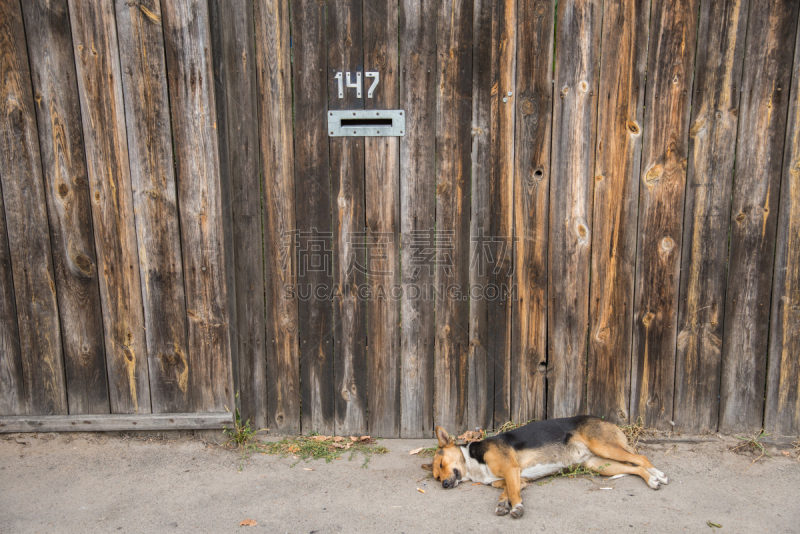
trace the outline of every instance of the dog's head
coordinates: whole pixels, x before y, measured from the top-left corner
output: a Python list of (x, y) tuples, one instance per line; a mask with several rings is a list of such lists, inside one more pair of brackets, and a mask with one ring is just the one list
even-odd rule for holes
[(437, 427), (436, 432), (439, 447), (436, 452), (432, 463), (422, 465), (423, 469), (431, 470), (435, 479), (441, 481), (443, 488), (447, 489), (456, 487), (463, 478), (466, 470), (466, 462), (460, 447), (456, 445), (447, 432), (441, 427)]

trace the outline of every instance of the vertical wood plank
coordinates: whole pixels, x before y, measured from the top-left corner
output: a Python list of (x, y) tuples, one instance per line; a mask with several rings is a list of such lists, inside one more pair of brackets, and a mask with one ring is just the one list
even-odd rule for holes
[(262, 195), (255, 194), (260, 188), (259, 138), (258, 123), (258, 93), (256, 83), (254, 9), (252, 0), (239, 0), (232, 2), (213, 0), (209, 3), (212, 19), (215, 74), (218, 81), (216, 95), (221, 166), (221, 175), (228, 186), (232, 216), (231, 226), (233, 273), (235, 297), (235, 322), (232, 329), (232, 343), (237, 347), (234, 369), (234, 383), (237, 388), (242, 419), (251, 421), (255, 428), (268, 428), (265, 339), (264, 264), (262, 229)]
[(0, 176), (6, 209), (6, 220), (18, 319), (23, 376), (23, 384), (15, 385), (24, 391), (25, 414), (66, 414), (68, 409), (60, 327), (50, 241), (48, 233), (48, 220), (30, 70), (20, 5), (17, 0), (3, 0), (0, 4), (0, 68), (2, 87), (0, 99)]
[(24, 395), (24, 380), (22, 359), (20, 351), (20, 342), (14, 294), (12, 273), (11, 256), (9, 248), (5, 212), (2, 191), (2, 182), (0, 179), (0, 414), (7, 415), (25, 415), (27, 406)]
[(400, 167), (403, 300), (401, 310), (402, 321), (401, 342), (401, 436), (405, 438), (430, 437), (433, 430), (434, 303), (427, 294), (434, 280), (432, 263), (423, 259), (434, 245), (432, 240), (435, 230), (435, 156), (434, 149), (436, 106), (435, 102), (437, 3), (431, 0), (400, 0), (399, 7), (400, 108), (405, 110), (407, 118), (405, 135), (400, 142)]
[(292, 434), (300, 432), (300, 372), (298, 356), (298, 314), (296, 297), (287, 294), (285, 287), (294, 285), (295, 254), (291, 243), (285, 242), (294, 235), (295, 215), (294, 150), (293, 146), (289, 4), (284, 0), (257, 0), (254, 5), (259, 120), (261, 139), (260, 150), (263, 178), (263, 220), (265, 269), (266, 321), (267, 410), (266, 425), (276, 432)]
[[(365, 142), (365, 203), (367, 230), (367, 268), (372, 297), (367, 303), (367, 352), (369, 427), (369, 434), (388, 438), (400, 436), (400, 303), (391, 288), (400, 286), (400, 212), (399, 139), (395, 137), (381, 138), (366, 137)], [(366, 99), (363, 106), (367, 109), (397, 109), (399, 93), (398, 60), (398, 0), (370, 0), (363, 14), (364, 71), (380, 72), (380, 80), (372, 99)]]
[(764, 430), (769, 433), (781, 435), (800, 435), (800, 97), (800, 31), (796, 36), (785, 150), (783, 163), (774, 280), (772, 299), (768, 377), (767, 382)]
[(514, 225), (517, 241), (514, 245), (514, 281), (518, 294), (518, 300), (515, 304), (512, 325), (512, 366), (514, 381), (512, 390), (513, 418), (518, 421), (545, 418), (546, 412), (548, 225), (552, 112), (552, 75), (555, 2), (525, 0), (518, 3), (516, 106), (516, 115), (514, 191)]
[(722, 353), (722, 375), (720, 391), (720, 430), (724, 432), (752, 432), (761, 428), (764, 403), (764, 392), (777, 217), (792, 68), (793, 51), (789, 43), (795, 43), (799, 7), (796, 2), (782, 1), (751, 0), (739, 112), (739, 128), (730, 227), (729, 284), (726, 296)]
[(678, 3), (656, 0), (652, 5), (641, 175), (644, 188), (640, 189), (634, 319), (631, 420), (641, 416), (646, 426), (669, 430), (673, 404), (678, 293), (689, 121), (697, 29), (697, 1)]
[(604, 4), (602, 47), (613, 52), (601, 56), (598, 113), (598, 126), (594, 180), (592, 279), (590, 294), (590, 315), (587, 380), (587, 412), (618, 424), (627, 422), (629, 416), (633, 303), (636, 254), (637, 209), (639, 191), (645, 76), (650, 0), (615, 0)]
[(492, 84), (491, 139), (492, 143), (491, 186), (491, 212), (490, 231), (492, 264), (491, 283), (497, 294), (488, 304), (489, 359), (494, 362), (494, 427), (498, 428), (507, 421), (515, 418), (514, 408), (515, 394), (511, 392), (515, 379), (513, 374), (511, 352), (512, 305), (509, 291), (512, 284), (513, 233), (514, 139), (514, 101), (513, 94), (516, 68), (516, 2), (512, 0), (503, 0), (496, 3), (492, 26)]
[(49, 2), (35, 0), (22, 3), (37, 113), (39, 137), (50, 226), (50, 240), (52, 248), (66, 375), (69, 414), (110, 413), (103, 338), (103, 327), (92, 224), (91, 204), (81, 127), (81, 116), (68, 11), (66, 0)]
[(111, 413), (147, 413), (151, 411), (142, 299), (126, 134), (119, 53), (113, 3), (93, 3), (87, 0), (69, 0), (70, 21), (77, 73), (93, 218), (93, 225), (104, 327)]
[(166, 0), (162, 2), (164, 35), (175, 152), (188, 326), (187, 343), (189, 358), (189, 386), (192, 391), (193, 411), (221, 411), (233, 405), (229, 304), (226, 279), (225, 248), (231, 245), (224, 242), (222, 214), (223, 210), (220, 177), (215, 99), (213, 80), (208, 4), (200, 0)]
[(585, 411), (585, 380), (588, 318), (591, 235), (592, 194), (596, 139), (599, 52), (602, 20), (601, 2), (593, 0), (559, 3), (556, 52), (555, 90), (558, 94), (554, 107), (548, 262), (549, 266), (548, 295), (550, 302), (548, 313), (547, 418), (571, 416)]
[[(333, 280), (338, 289), (334, 298), (334, 374), (335, 432), (340, 435), (365, 434), (367, 429), (366, 319), (364, 301), (358, 296), (358, 288), (365, 283), (365, 209), (364, 138), (338, 137), (330, 139), (331, 196), (331, 213), (333, 220)], [(362, 98), (358, 98), (354, 89), (345, 88), (343, 99), (338, 97), (338, 85), (333, 77), (337, 71), (348, 72), (355, 79), (358, 72), (362, 72), (362, 85), (366, 80), (363, 73), (362, 20), (362, 0), (335, 0), (328, 5), (327, 15), (328, 63), (328, 109), (363, 109), (367, 88), (362, 86)]]
[[(473, 32), (472, 145), (471, 155), (472, 161), (470, 248), (470, 288), (484, 288), (489, 284), (491, 268), (487, 253), (491, 243), (488, 239), (491, 219), (491, 166), (492, 146), (491, 142), (492, 78), (492, 25), (494, 9), (494, 2), (490, 0), (475, 0), (473, 8), (474, 18)], [(489, 357), (488, 302), (481, 290), (480, 294), (470, 294), (469, 311), (468, 399), (467, 426), (471, 428), (492, 428), (494, 409), (494, 364)]]
[(127, 133), (134, 208), (136, 212), (136, 230), (139, 247), (139, 269), (142, 285), (152, 409), (154, 413), (191, 411), (191, 393), (188, 379), (189, 375), (185, 297), (173, 153), (160, 3), (154, 0), (131, 3), (124, 0), (116, 0), (116, 18), (121, 54), (122, 82), (127, 122)]
[(437, 18), (436, 169), (436, 219), (438, 264), (435, 273), (435, 283), (442, 296), (435, 301), (436, 340), (435, 345), (435, 390), (434, 413), (435, 423), (453, 431), (465, 431), (467, 400), (467, 365), (469, 334), (469, 318), (468, 301), (461, 297), (467, 295), (469, 280), (469, 210), (471, 179), (472, 60), (473, 0), (445, 0), (439, 3)]
[(689, 145), (678, 319), (674, 409), (675, 430), (694, 432), (716, 431), (719, 411), (719, 390), (727, 259), (727, 243), (742, 69), (742, 60), (749, 0), (730, 0), (722, 2), (701, 2)]
[[(332, 292), (331, 243), (331, 195), (329, 171), (329, 151), (326, 127), (327, 80), (335, 75), (327, 67), (327, 46), (325, 16), (325, 4), (310, 0), (292, 0), (292, 43), (295, 132), (295, 184), (297, 229), (300, 234), (298, 270), (297, 276), (298, 288), (305, 291), (299, 296), (298, 319), (303, 420), (302, 432), (316, 431), (328, 435), (334, 433), (333, 319), (330, 299), (318, 297)], [(310, 267), (311, 259), (320, 261), (321, 269)], [(322, 247), (320, 252), (311, 252), (312, 247)]]

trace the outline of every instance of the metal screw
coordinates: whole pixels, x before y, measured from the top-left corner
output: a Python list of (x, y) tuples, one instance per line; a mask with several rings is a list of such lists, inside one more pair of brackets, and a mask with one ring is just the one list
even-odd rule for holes
[(507, 94), (508, 97), (511, 97), (513, 94), (513, 92), (509, 91)]
[(508, 102), (508, 98), (506, 97), (504, 97), (503, 100), (504, 103)]

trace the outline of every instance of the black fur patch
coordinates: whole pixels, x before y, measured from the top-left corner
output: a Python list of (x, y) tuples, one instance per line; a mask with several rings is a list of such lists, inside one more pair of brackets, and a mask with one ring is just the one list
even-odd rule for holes
[[(577, 416), (575, 417), (540, 421), (531, 423), (511, 431), (491, 437), (483, 441), (499, 441), (504, 443), (516, 450), (534, 449), (555, 443), (566, 444), (572, 438), (574, 431), (589, 421), (598, 418), (591, 416)], [(476, 444), (470, 446), (470, 455), (474, 457), (472, 451)]]
[(468, 445), (469, 456), (474, 459), (481, 464), (485, 464), (484, 456), (488, 448), (487, 439), (479, 442), (473, 442)]

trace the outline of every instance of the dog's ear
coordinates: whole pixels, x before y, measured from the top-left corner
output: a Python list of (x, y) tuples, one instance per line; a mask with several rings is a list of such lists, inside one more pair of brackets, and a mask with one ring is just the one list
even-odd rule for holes
[(423, 464), (421, 465), (422, 469), (430, 471), (432, 471), (433, 464), (431, 463), (426, 463), (428, 464)]
[(436, 427), (436, 433), (438, 441), (438, 445), (441, 449), (446, 446), (452, 442), (449, 434), (444, 428), (440, 427)]

